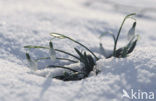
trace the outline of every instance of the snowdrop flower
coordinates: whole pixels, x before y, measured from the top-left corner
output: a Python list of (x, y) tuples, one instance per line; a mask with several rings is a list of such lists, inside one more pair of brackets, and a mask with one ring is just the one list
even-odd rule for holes
[(132, 28), (129, 30), (128, 35), (128, 40), (131, 40), (132, 38), (135, 34), (135, 32), (136, 22), (134, 22)]
[(29, 54), (27, 53), (26, 52), (26, 57), (30, 66), (30, 68), (31, 70), (36, 71), (37, 69), (37, 62), (32, 60), (31, 59)]
[(113, 55), (113, 51), (109, 50), (105, 50), (102, 45), (102, 43), (100, 43), (100, 50), (101, 54), (105, 56), (107, 58), (111, 57)]
[(49, 43), (50, 50), (49, 48), (50, 59), (53, 61), (57, 60), (56, 59), (56, 53), (53, 47), (53, 45), (51, 41)]

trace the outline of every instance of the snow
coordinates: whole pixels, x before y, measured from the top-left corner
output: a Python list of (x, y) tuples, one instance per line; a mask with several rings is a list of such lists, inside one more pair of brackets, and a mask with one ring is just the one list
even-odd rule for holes
[[(0, 72), (0, 101), (53, 101), (114, 101), (132, 101), (127, 99), (122, 99), (122, 93), (123, 89), (128, 91), (131, 89), (154, 92), (156, 95), (156, 52), (156, 36), (155, 32), (156, 22), (156, 1), (154, 0), (116, 0), (50, 0), (0, 0)], [(98, 61), (96, 67), (102, 71), (97, 76), (93, 75), (88, 78), (78, 81), (73, 81), (65, 82), (50, 78), (51, 75), (55, 75), (53, 70), (49, 69), (42, 69), (51, 61), (41, 61), (38, 65), (41, 70), (34, 72), (29, 69), (25, 57), (26, 50), (22, 47), (25, 45), (39, 45), (48, 46), (49, 41), (51, 38), (49, 33), (54, 32), (62, 33), (71, 37), (86, 45), (99, 56), (99, 43), (102, 42), (104, 48), (113, 49), (113, 41), (109, 38), (104, 38), (100, 41), (98, 37), (103, 33), (107, 31), (111, 31), (116, 34), (125, 15), (126, 15), (132, 12), (137, 12), (137, 18), (136, 33), (140, 35), (140, 40), (139, 40), (135, 50), (131, 53), (129, 57), (122, 59), (112, 58), (106, 59), (103, 57)], [(54, 40), (54, 47), (60, 49), (76, 54), (73, 48), (75, 47), (83, 49), (70, 41), (62, 39), (64, 40)], [(128, 20), (123, 28), (118, 45), (123, 46), (126, 42), (126, 34), (131, 26), (133, 21)], [(30, 55), (34, 58), (48, 56), (48, 50), (38, 50), (31, 50)], [(80, 65), (79, 63), (75, 64), (68, 64), (70, 63), (65, 61), (61, 62), (57, 61), (53, 64), (59, 64), (75, 68)], [(73, 58), (61, 53), (57, 53), (58, 58), (59, 57)]]

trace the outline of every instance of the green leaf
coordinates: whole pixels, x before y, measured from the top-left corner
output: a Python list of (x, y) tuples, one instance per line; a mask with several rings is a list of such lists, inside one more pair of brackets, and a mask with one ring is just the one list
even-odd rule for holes
[(87, 58), (87, 55), (85, 51), (84, 54), (84, 58)]
[(81, 60), (84, 58), (82, 53), (76, 48), (74, 48), (77, 53), (80, 57), (80, 61)]
[(118, 57), (118, 59), (121, 55), (123, 50), (123, 48), (120, 48), (116, 50), (115, 53), (117, 54), (113, 54), (114, 57)]
[(90, 63), (92, 66), (95, 65), (94, 59), (93, 59), (91, 55), (88, 55), (88, 60), (89, 58)]
[(128, 52), (128, 48), (126, 47), (124, 47), (121, 55), (123, 58), (127, 56)]

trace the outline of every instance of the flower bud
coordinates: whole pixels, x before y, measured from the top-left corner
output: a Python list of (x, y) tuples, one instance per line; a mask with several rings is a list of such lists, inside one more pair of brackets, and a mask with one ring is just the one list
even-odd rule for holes
[(53, 61), (57, 60), (56, 59), (56, 53), (53, 47), (53, 45), (51, 41), (49, 43), (50, 50), (49, 48), (50, 59)]
[(108, 58), (112, 56), (113, 52), (114, 51), (104, 49), (104, 48), (101, 42), (100, 45), (100, 53), (106, 58)]
[(131, 28), (128, 33), (128, 40), (131, 40), (135, 34), (135, 32), (136, 22), (134, 22), (132, 27)]
[(26, 57), (27, 59), (31, 70), (36, 71), (37, 69), (37, 62), (32, 60), (31, 59), (29, 54), (27, 53), (26, 52)]

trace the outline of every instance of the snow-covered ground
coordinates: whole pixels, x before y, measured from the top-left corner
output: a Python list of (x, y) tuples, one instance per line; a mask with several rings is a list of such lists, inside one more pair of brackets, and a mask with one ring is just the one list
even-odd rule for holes
[[(128, 99), (122, 98), (123, 88), (128, 92), (132, 89), (146, 92), (154, 92), (156, 97), (156, 28), (156, 0), (0, 0), (0, 101), (72, 101), (137, 101), (137, 99)], [(96, 66), (102, 70), (97, 76), (91, 76), (88, 78), (78, 81), (65, 82), (41, 76), (43, 74), (48, 72), (48, 70), (40, 70), (34, 73), (30, 71), (26, 62), (25, 55), (24, 45), (42, 45), (47, 46), (50, 39), (49, 32), (58, 32), (69, 36), (81, 42), (87, 46), (98, 55), (99, 51), (99, 35), (107, 31), (111, 31), (116, 34), (122, 21), (124, 16), (132, 12), (136, 12), (137, 26), (136, 31), (141, 37), (133, 53), (129, 57), (122, 59), (113, 58), (107, 59), (103, 58), (98, 61)], [(73, 47), (81, 48), (67, 40), (56, 40), (54, 43), (54, 47), (65, 50), (74, 54), (76, 54), (73, 49)], [(121, 46), (126, 42), (126, 34), (132, 23), (129, 19), (125, 25), (124, 25), (118, 45)], [(31, 54), (32, 57), (42, 57), (49, 55), (43, 50), (34, 50)], [(102, 42), (105, 48), (113, 49), (113, 41), (109, 38), (104, 38)], [(44, 61), (39, 63), (39, 68), (42, 68), (48, 63)], [(62, 57), (68, 57), (65, 55), (58, 52), (57, 56)], [(63, 63), (57, 62), (57, 64), (68, 65), (68, 61)], [(156, 101), (154, 100), (145, 99), (140, 101)]]

